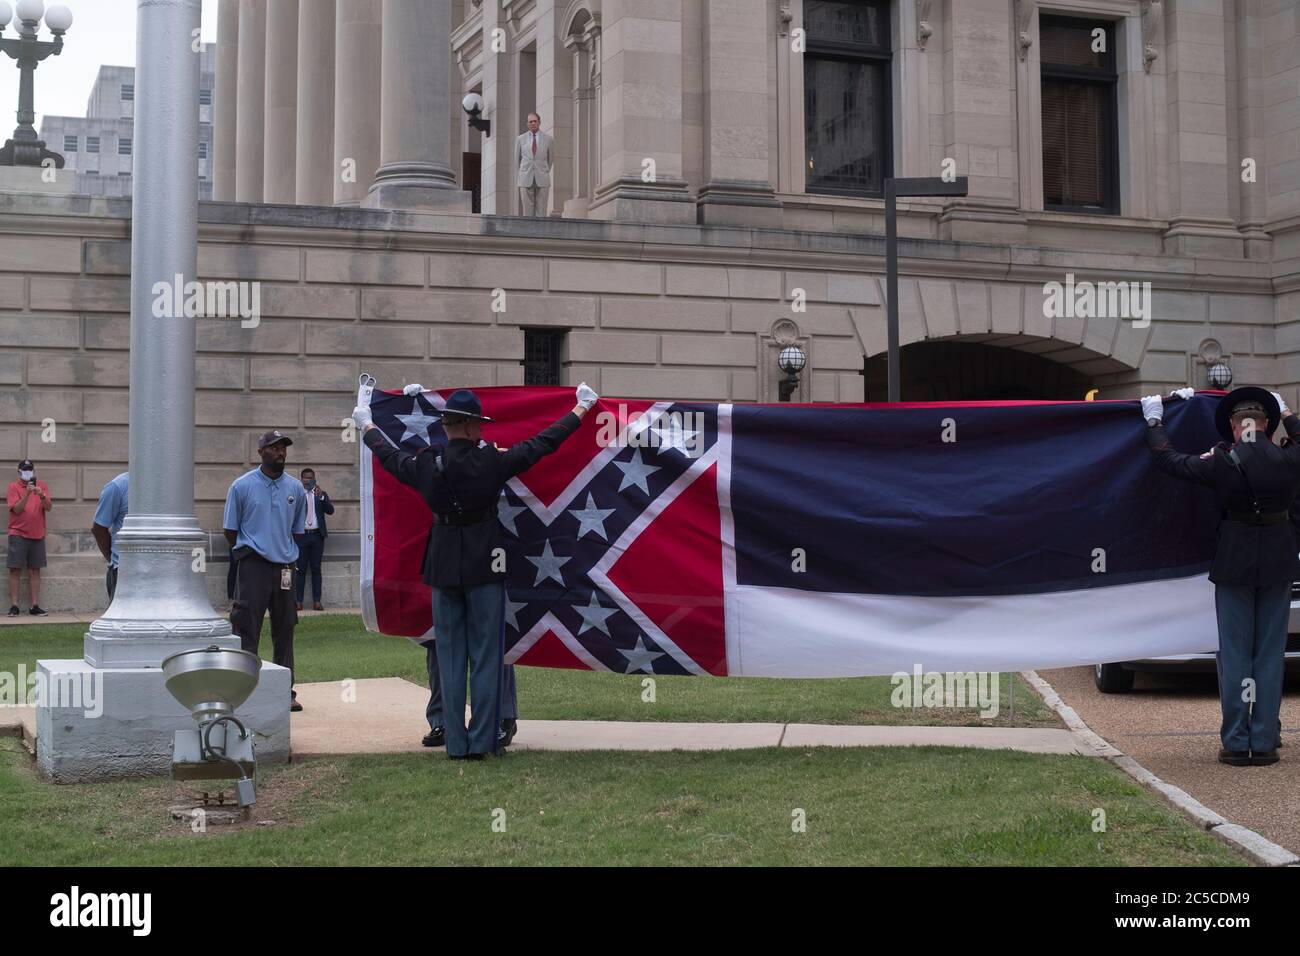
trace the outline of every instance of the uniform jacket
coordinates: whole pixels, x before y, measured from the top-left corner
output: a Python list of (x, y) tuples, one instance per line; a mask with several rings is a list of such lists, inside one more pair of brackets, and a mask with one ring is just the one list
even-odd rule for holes
[(367, 430), (364, 439), (384, 468), (403, 483), (417, 490), (436, 516), (431, 530), (423, 572), (424, 582), (435, 587), (466, 587), (506, 579), (505, 571), (493, 571), (493, 551), (504, 546), (503, 527), (495, 514), (475, 524), (463, 526), (438, 522), (436, 515), (456, 513), (456, 502), (465, 513), (495, 508), (506, 482), (554, 451), (581, 423), (572, 411), (533, 437), (502, 451), (489, 444), (478, 448), (467, 439), (450, 440), (442, 454), (444, 469), (440, 476), (436, 466), (437, 449), (425, 449), (415, 455), (392, 447), (377, 429)]
[(517, 171), (517, 186), (522, 187), (538, 186), (549, 187), (551, 183), (550, 174), (552, 166), (552, 152), (553, 140), (551, 136), (540, 129), (537, 134), (537, 151), (535, 157), (532, 153), (532, 135), (530, 131), (522, 134), (516, 140), (515, 152)]
[[(1263, 513), (1289, 513), (1300, 489), (1300, 419), (1291, 414), (1282, 421), (1291, 442), (1281, 448), (1261, 435), (1257, 441), (1217, 445), (1208, 457), (1175, 452), (1162, 426), (1146, 429), (1146, 440), (1160, 470), (1181, 479), (1205, 485), (1213, 490), (1221, 513), (1215, 554), (1209, 578), (1217, 584), (1265, 586), (1294, 582), (1300, 575), (1296, 535), (1291, 520), (1284, 519), (1275, 524), (1259, 525), (1226, 518), (1227, 513), (1254, 512), (1254, 499), (1247, 485), (1247, 477)], [(1239, 472), (1226, 452), (1235, 447), (1246, 477)]]

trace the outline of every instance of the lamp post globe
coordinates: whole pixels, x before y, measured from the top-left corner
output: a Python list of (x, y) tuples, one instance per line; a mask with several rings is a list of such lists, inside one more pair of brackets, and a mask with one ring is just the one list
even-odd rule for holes
[(73, 14), (67, 6), (60, 4), (49, 7), (45, 15), (45, 23), (54, 35), (63, 35), (69, 30), (73, 22)]
[(25, 23), (38, 24), (45, 13), (44, 0), (18, 0), (17, 9), (18, 18)]
[(1211, 366), (1208, 371), (1208, 377), (1210, 385), (1217, 389), (1225, 389), (1231, 385), (1233, 378), (1232, 369), (1225, 363), (1219, 362)]
[(13, 9), (8, 0), (0, 0), (0, 32), (13, 20)]
[(788, 374), (796, 374), (803, 369), (806, 363), (806, 356), (802, 349), (797, 346), (792, 345), (784, 347), (778, 356), (778, 367)]

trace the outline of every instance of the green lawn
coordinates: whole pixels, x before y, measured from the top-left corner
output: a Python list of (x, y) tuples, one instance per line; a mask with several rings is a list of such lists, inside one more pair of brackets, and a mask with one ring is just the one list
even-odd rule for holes
[[(516, 670), (521, 714), (531, 719), (586, 719), (656, 721), (781, 722), (853, 724), (959, 724), (985, 726), (1063, 726), (1054, 714), (1018, 675), (1002, 674), (998, 717), (982, 718), (975, 709), (894, 708), (890, 699), (894, 686), (888, 677), (810, 680), (750, 678), (655, 677), (654, 702), (643, 701), (645, 676), (522, 667)], [(400, 676), (425, 685), (424, 649), (408, 640), (367, 633), (356, 615), (326, 615), (303, 617), (295, 633), (296, 679), (299, 683), (375, 677)], [(36, 658), (82, 657), (83, 625), (28, 625), (0, 627), (0, 670), (15, 670), (20, 661), (33, 668)], [(270, 659), (271, 645), (267, 626), (260, 646), (263, 657)], [(1011, 712), (1011, 687), (1014, 682), (1014, 717)]]
[[(779, 749), (702, 753), (518, 752), (474, 764), (456, 764), (431, 754), (315, 760), (264, 770), (253, 822), (195, 833), (169, 821), (166, 810), (184, 791), (164, 780), (53, 787), (37, 780), (32, 761), (14, 738), (0, 738), (0, 865), (582, 865), (1110, 865), (1177, 866), (1242, 865), (1243, 861), (1104, 761), (1088, 758), (943, 748)], [(1094, 810), (1106, 811), (1106, 832), (1093, 832)], [(806, 814), (806, 833), (791, 829), (796, 808)], [(492, 832), (495, 810), (504, 810), (505, 832)]]

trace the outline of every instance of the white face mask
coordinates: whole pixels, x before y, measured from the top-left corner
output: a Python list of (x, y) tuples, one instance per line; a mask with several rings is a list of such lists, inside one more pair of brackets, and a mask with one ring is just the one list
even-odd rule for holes
[(34, 477), (34, 471), (20, 471), (20, 478), (24, 481), (31, 481)]

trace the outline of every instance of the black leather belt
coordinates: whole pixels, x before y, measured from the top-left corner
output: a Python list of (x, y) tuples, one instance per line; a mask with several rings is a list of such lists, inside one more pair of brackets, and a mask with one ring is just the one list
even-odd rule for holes
[(444, 514), (436, 514), (437, 523), (448, 526), (464, 526), (477, 524), (496, 517), (498, 512), (496, 506), (472, 511), (467, 511)]
[(1288, 520), (1289, 516), (1287, 511), (1262, 513), (1250, 512), (1238, 512), (1228, 511), (1223, 514), (1224, 519), (1254, 525), (1271, 525), (1280, 524)]

